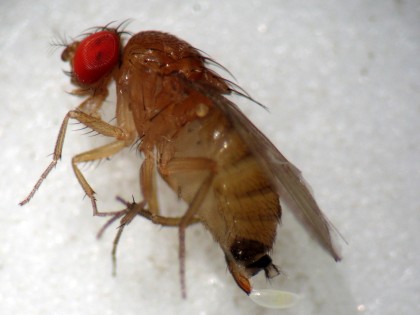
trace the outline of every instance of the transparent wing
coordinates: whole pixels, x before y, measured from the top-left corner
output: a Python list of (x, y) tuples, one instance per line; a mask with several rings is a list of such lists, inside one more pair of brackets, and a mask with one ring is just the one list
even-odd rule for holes
[(243, 140), (249, 147), (254, 154), (262, 163), (268, 173), (272, 175), (273, 183), (282, 197), (286, 197), (285, 200), (298, 218), (315, 236), (321, 244), (334, 258), (337, 261), (341, 259), (332, 242), (332, 233), (333, 228), (324, 215), (316, 202), (304, 180), (299, 170), (282, 155), (279, 151), (253, 124), (240, 110), (236, 105), (221, 95), (194, 83), (194, 87), (209, 98), (230, 120)]

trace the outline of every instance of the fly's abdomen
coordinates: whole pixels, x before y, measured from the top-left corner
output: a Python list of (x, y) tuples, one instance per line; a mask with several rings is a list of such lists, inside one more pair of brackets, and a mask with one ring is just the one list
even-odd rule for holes
[[(230, 128), (224, 131), (223, 148), (215, 157), (219, 167), (213, 185), (214, 206), (212, 210), (202, 214), (205, 218), (209, 229), (224, 251), (229, 269), (240, 287), (247, 292), (247, 288), (243, 284), (241, 277), (249, 278), (263, 269), (268, 279), (279, 274), (268, 253), (272, 248), (275, 239), (277, 226), (281, 216), (281, 210), (279, 196), (264, 168), (252, 153), (246, 147), (234, 128)], [(244, 148), (240, 152), (228, 148)]]
[[(179, 132), (174, 139), (174, 158), (207, 158), (213, 160), (217, 166), (216, 172), (212, 187), (198, 214), (203, 222), (223, 248), (227, 249), (234, 243), (236, 238), (249, 238), (262, 243), (271, 249), (275, 236), (277, 226), (281, 213), (279, 198), (267, 174), (236, 131), (225, 116), (215, 108), (211, 109), (206, 117), (189, 122)], [(175, 191), (179, 192), (181, 197), (188, 203), (192, 201), (197, 190), (201, 183), (209, 173), (205, 170), (200, 172), (195, 171), (178, 173), (165, 177), (165, 179)]]
[[(174, 158), (207, 158), (215, 162), (216, 172), (211, 187), (196, 216), (200, 219), (223, 249), (232, 274), (238, 273), (234, 268), (239, 268), (249, 277), (261, 270), (265, 270), (267, 276), (272, 276), (278, 270), (272, 267), (271, 259), (267, 254), (272, 248), (275, 238), (277, 226), (281, 215), (279, 196), (263, 166), (252, 153), (230, 122), (217, 108), (211, 108), (206, 116), (187, 123), (177, 134), (173, 139), (174, 151)], [(192, 171), (173, 174), (164, 177), (167, 182), (187, 203), (191, 203), (201, 184), (209, 174), (210, 170)]]
[(227, 230), (220, 236), (229, 247), (238, 239), (251, 239), (260, 242), (270, 249), (274, 240), (277, 226), (281, 213), (279, 201), (279, 197), (272, 187), (271, 183), (260, 166), (252, 155), (248, 154), (238, 161), (222, 168), (216, 177), (214, 184), (214, 191), (218, 212), (222, 215), (221, 219), (226, 221)]

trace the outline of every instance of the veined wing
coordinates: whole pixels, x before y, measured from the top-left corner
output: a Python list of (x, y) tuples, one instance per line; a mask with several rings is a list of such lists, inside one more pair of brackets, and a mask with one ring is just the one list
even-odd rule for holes
[(198, 90), (209, 98), (230, 120), (243, 140), (249, 147), (256, 157), (260, 160), (262, 165), (271, 176), (273, 183), (281, 196), (289, 205), (293, 212), (297, 217), (315, 236), (321, 244), (333, 257), (338, 262), (341, 258), (334, 246), (332, 240), (332, 226), (322, 212), (305, 182), (298, 168), (288, 161), (257, 127), (245, 116), (235, 104), (227, 99), (223, 96), (197, 84), (193, 84), (194, 88)]

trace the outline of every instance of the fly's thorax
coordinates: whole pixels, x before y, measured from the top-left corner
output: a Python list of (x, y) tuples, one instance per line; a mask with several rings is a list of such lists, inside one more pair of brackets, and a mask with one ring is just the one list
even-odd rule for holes
[(207, 68), (206, 58), (195, 48), (186, 42), (170, 34), (154, 31), (145, 31), (134, 35), (127, 43), (124, 50), (123, 65), (131, 65), (134, 67), (145, 67), (148, 71), (152, 71), (163, 76), (173, 76), (180, 75), (189, 81), (195, 81), (208, 86), (211, 88), (223, 93), (229, 93), (228, 85), (224, 79), (214, 72)]
[(137, 132), (144, 143), (148, 141), (147, 147), (155, 145), (163, 138), (167, 139), (178, 133), (179, 129), (189, 122), (207, 116), (212, 103), (209, 99), (193, 87), (196, 83), (206, 87), (214, 93), (228, 93), (229, 89), (225, 80), (206, 67), (205, 59), (194, 47), (172, 35), (165, 33), (153, 31), (146, 31), (134, 35), (127, 43), (124, 49), (121, 65), (118, 72), (117, 85), (117, 93), (128, 106), (132, 113)]

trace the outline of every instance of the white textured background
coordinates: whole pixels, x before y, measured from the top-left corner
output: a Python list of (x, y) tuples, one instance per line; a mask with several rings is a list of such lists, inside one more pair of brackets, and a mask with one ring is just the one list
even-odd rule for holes
[[(273, 258), (287, 275), (272, 280), (272, 287), (301, 293), (304, 297), (299, 305), (282, 314), (420, 314), (420, 1), (333, 1), (114, 1), (101, 5), (95, 1), (26, 1), (2, 0), (0, 6), (0, 268), (0, 314), (274, 314), (278, 312), (257, 307), (238, 289), (226, 269), (222, 253), (206, 231), (197, 226), (187, 231), (187, 268), (188, 300), (180, 300), (176, 230), (159, 228), (139, 218), (126, 229), (119, 248), (118, 275), (112, 278), (110, 253), (115, 226), (98, 242), (94, 235), (105, 220), (92, 217), (89, 199), (85, 200), (70, 167), (70, 156), (107, 141), (98, 137), (87, 137), (75, 126), (70, 127), (63, 158), (30, 204), (24, 207), (17, 206), (49, 162), (60, 123), (66, 112), (81, 101), (65, 93), (71, 89), (70, 80), (61, 72), (69, 67), (60, 61), (60, 50), (51, 53), (50, 41), (59, 36), (76, 36), (89, 27), (132, 18), (128, 29), (134, 32), (150, 29), (170, 31), (206, 52), (229, 69), (248, 92), (271, 109), (269, 114), (252, 104), (244, 109), (269, 137), (304, 173), (322, 207), (350, 244), (342, 246), (344, 261), (336, 265), (286, 213), (275, 245)], [(101, 209), (117, 209), (122, 206), (113, 199), (117, 194), (129, 199), (132, 194), (138, 195), (138, 156), (127, 150), (110, 161), (84, 168), (97, 191)], [(258, 287), (270, 286), (261, 279), (256, 280)]]

